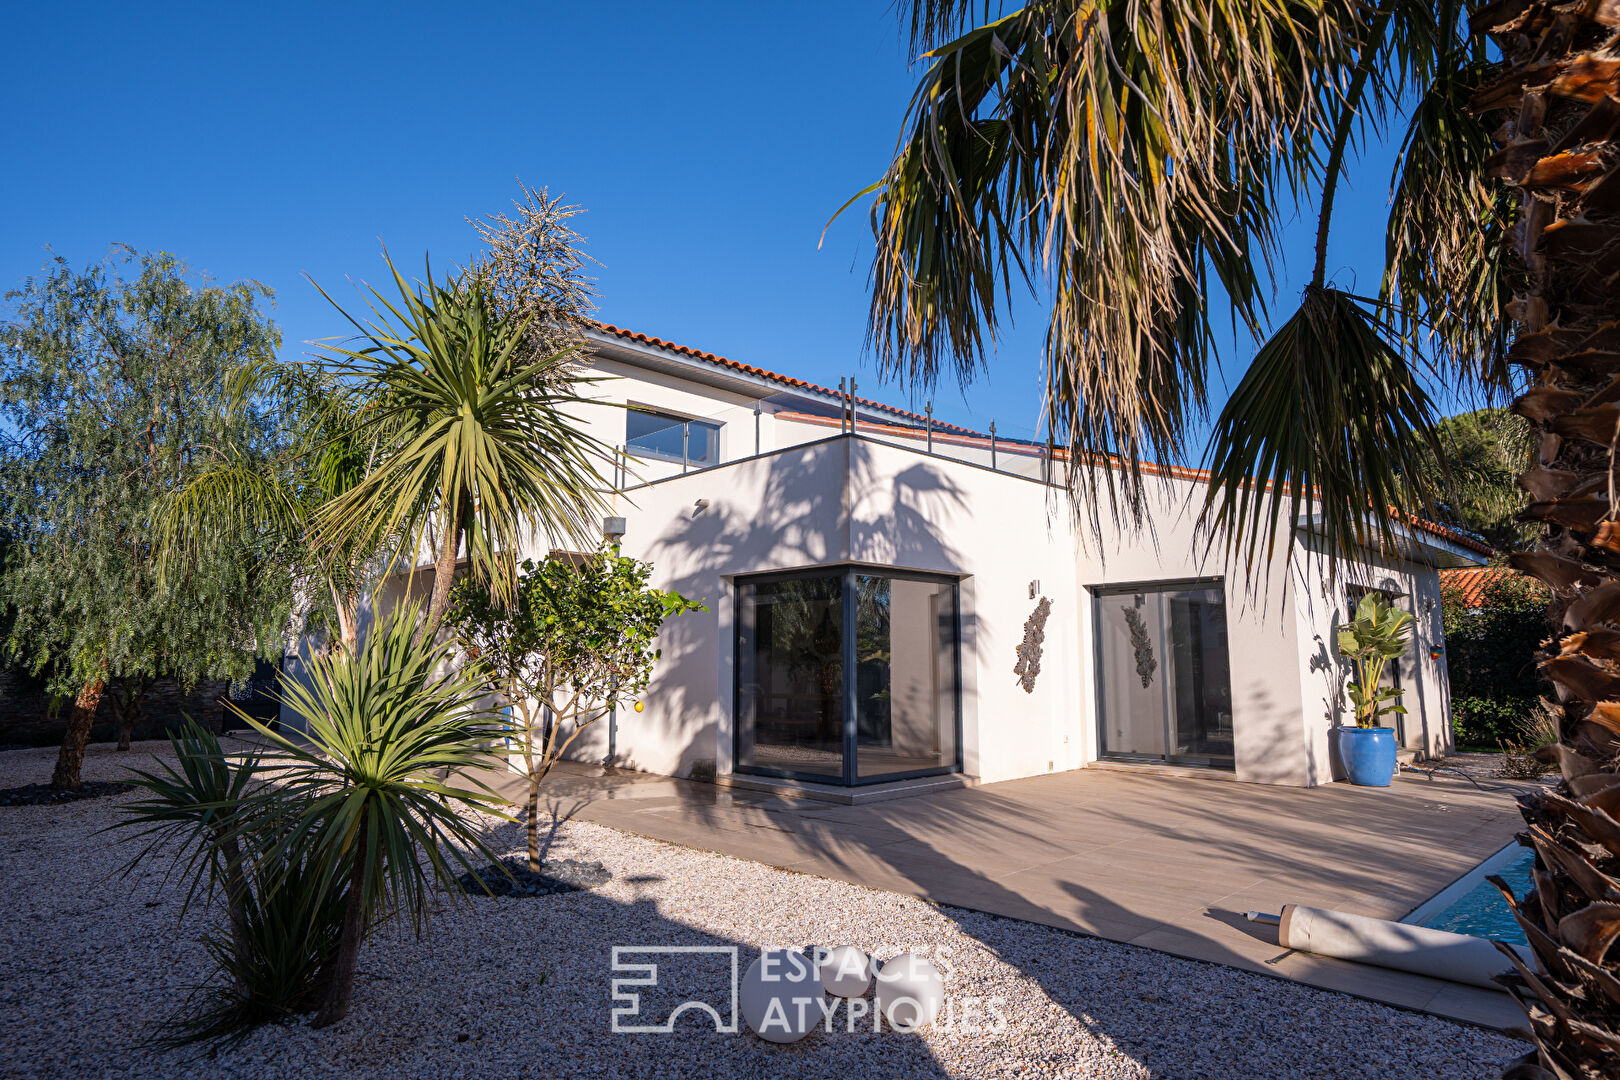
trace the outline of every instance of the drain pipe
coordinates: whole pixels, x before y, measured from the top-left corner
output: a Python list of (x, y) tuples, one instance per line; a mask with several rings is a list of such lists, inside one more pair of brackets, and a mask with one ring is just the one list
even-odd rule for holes
[[(1502, 989), (1492, 978), (1512, 968), (1494, 941), (1425, 927), (1300, 905), (1285, 905), (1280, 915), (1252, 911), (1247, 913), (1248, 921), (1277, 926), (1279, 942), (1285, 949), (1302, 951), (1492, 989)], [(1528, 967), (1535, 968), (1532, 954), (1524, 946), (1511, 946)]]

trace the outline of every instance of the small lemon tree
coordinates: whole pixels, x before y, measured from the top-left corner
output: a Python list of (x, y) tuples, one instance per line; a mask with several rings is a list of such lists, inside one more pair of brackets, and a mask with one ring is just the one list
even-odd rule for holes
[(455, 585), (446, 620), (471, 673), (511, 706), (505, 733), (522, 761), (528, 782), (526, 807), (529, 870), (539, 873), (538, 794), (544, 777), (584, 730), (618, 704), (636, 698), (646, 689), (660, 652), (653, 645), (666, 619), (707, 608), (675, 592), (648, 587), (652, 565), (620, 555), (616, 544), (577, 562), (559, 558), (523, 563), (509, 602), (495, 599), (485, 585), (468, 579)]
[(1368, 592), (1360, 601), (1351, 621), (1336, 627), (1338, 650), (1350, 663), (1353, 672), (1347, 688), (1358, 728), (1378, 727), (1383, 716), (1403, 714), (1407, 711), (1399, 702), (1402, 688), (1381, 686), (1383, 675), (1390, 661), (1398, 659), (1407, 649), (1414, 620), (1411, 615), (1394, 608), (1381, 592)]

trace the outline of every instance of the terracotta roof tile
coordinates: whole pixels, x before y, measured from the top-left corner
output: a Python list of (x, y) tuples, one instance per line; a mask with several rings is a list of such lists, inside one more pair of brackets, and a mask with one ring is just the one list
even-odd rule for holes
[[(728, 358), (622, 328), (603, 322), (596, 322), (597, 329), (624, 339), (639, 342), (717, 364), (724, 367), (792, 387), (836, 398), (840, 396), (838, 391), (803, 380), (732, 360)], [(874, 400), (859, 397), (855, 400), (864, 407), (913, 421), (918, 424), (925, 424), (928, 418), (921, 414), (905, 410)], [(970, 435), (983, 435), (972, 429), (934, 419), (932, 424), (936, 430), (944, 430)]]

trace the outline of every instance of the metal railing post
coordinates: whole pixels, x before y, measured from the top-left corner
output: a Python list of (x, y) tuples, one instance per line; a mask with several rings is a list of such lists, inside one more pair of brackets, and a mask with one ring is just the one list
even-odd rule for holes
[(849, 380), (849, 430), (851, 435), (855, 434), (856, 426), (856, 389), (857, 385), (855, 380), (852, 376)]
[(846, 379), (842, 376), (839, 381), (838, 390), (840, 405), (840, 434), (847, 433), (848, 425)]
[(761, 406), (760, 402), (755, 400), (754, 409), (755, 456), (759, 456), (761, 452)]
[(689, 444), (690, 428), (688, 423), (683, 423), (683, 447), (682, 470), (683, 474), (688, 471), (689, 459)]
[(989, 424), (990, 444), (990, 463), (992, 470), (997, 470), (997, 464), (996, 425), (993, 419)]
[(933, 440), (933, 409), (931, 400), (925, 404), (926, 428), (926, 448), (928, 453), (932, 454), (933, 450), (932, 446)]

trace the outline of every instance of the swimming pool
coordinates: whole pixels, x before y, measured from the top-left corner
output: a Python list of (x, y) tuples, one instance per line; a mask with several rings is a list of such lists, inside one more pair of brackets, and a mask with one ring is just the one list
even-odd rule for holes
[(1521, 945), (1528, 944), (1525, 935), (1513, 918), (1499, 891), (1483, 878), (1491, 874), (1499, 875), (1510, 885), (1516, 897), (1523, 898), (1531, 886), (1531, 869), (1535, 858), (1532, 851), (1513, 844), (1484, 862), (1410, 914), (1403, 921), (1433, 928)]

